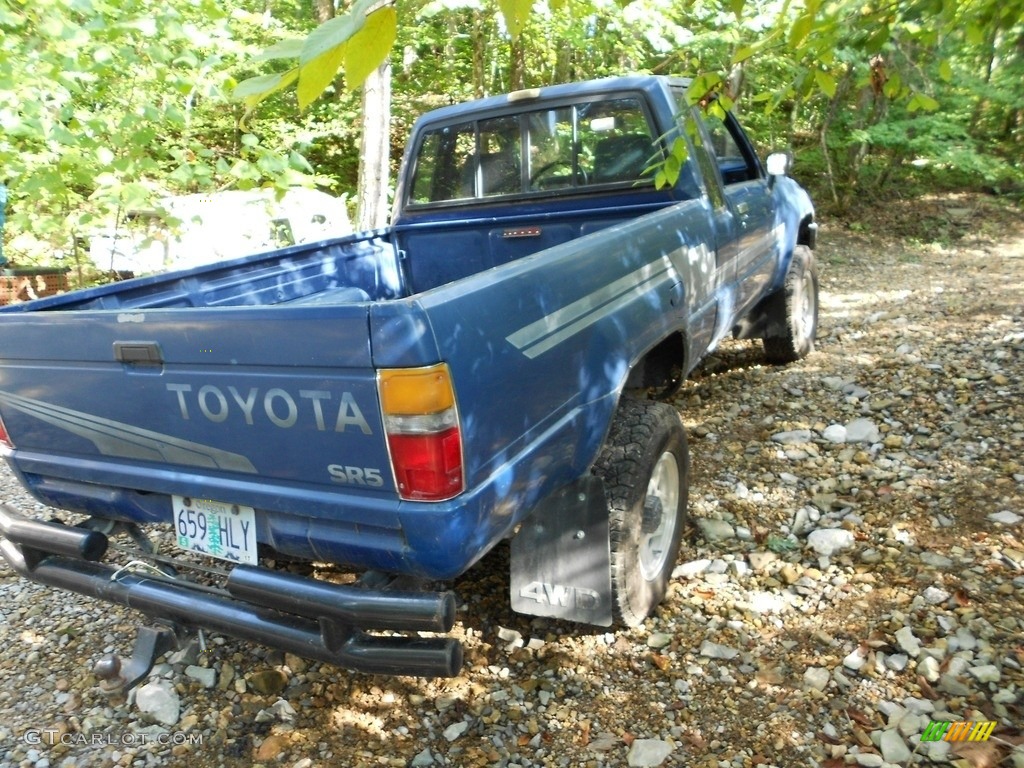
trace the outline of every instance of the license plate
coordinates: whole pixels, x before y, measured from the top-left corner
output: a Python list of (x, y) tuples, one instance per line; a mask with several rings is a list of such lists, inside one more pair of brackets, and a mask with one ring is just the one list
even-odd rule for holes
[(253, 565), (257, 564), (257, 554), (255, 513), (254, 508), (209, 500), (178, 496), (172, 496), (175, 529), (178, 547), (183, 550), (202, 553), (225, 560)]

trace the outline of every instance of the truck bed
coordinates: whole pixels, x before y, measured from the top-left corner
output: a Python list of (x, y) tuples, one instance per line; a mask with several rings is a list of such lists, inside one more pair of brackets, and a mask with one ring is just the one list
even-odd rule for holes
[(401, 297), (403, 289), (395, 249), (384, 231), (357, 234), (317, 243), (299, 245), (204, 266), (134, 279), (2, 308), (0, 312), (221, 307), (245, 307), (287, 304), (332, 304), (356, 301), (385, 300)]

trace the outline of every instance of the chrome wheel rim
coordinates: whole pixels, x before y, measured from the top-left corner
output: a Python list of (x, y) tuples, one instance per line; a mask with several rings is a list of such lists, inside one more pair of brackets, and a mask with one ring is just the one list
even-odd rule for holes
[(639, 552), (640, 570), (645, 581), (652, 581), (657, 578), (664, 568), (669, 554), (677, 523), (677, 513), (680, 495), (680, 485), (679, 470), (674, 455), (666, 450), (660, 457), (650, 478), (645, 499), (647, 506), (656, 501), (660, 512), (656, 527), (649, 533), (642, 529), (654, 526), (642, 526)]
[(805, 272), (798, 285), (798, 295), (794, 297), (796, 306), (794, 335), (801, 346), (812, 337), (813, 333), (815, 306), (814, 286), (813, 277), (809, 272)]

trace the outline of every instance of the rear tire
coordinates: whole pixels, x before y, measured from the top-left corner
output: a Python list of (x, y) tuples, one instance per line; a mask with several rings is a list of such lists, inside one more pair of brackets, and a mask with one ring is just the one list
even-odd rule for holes
[(773, 364), (786, 364), (801, 359), (813, 351), (817, 328), (819, 286), (814, 254), (807, 246), (798, 245), (794, 251), (793, 257), (782, 289), (769, 298), (767, 309), (767, 327), (762, 340), (767, 360)]
[(604, 481), (610, 528), (613, 607), (615, 620), (629, 626), (639, 626), (665, 597), (669, 580), (676, 563), (687, 515), (689, 461), (685, 430), (676, 409), (663, 403), (622, 399), (613, 421), (609, 435), (592, 472)]

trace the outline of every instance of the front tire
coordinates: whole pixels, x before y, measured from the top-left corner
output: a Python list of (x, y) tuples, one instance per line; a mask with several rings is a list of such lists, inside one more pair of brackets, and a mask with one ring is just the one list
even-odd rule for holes
[(819, 288), (816, 264), (813, 252), (806, 245), (798, 245), (795, 249), (783, 288), (769, 299), (767, 315), (768, 324), (762, 340), (767, 360), (773, 364), (784, 364), (794, 362), (810, 354), (814, 349), (818, 320), (818, 304)]
[(616, 413), (609, 435), (592, 472), (604, 480), (610, 527), (612, 591), (615, 620), (629, 626), (639, 626), (664, 598), (678, 554), (687, 516), (689, 459), (685, 430), (676, 409), (664, 403), (623, 399)]

